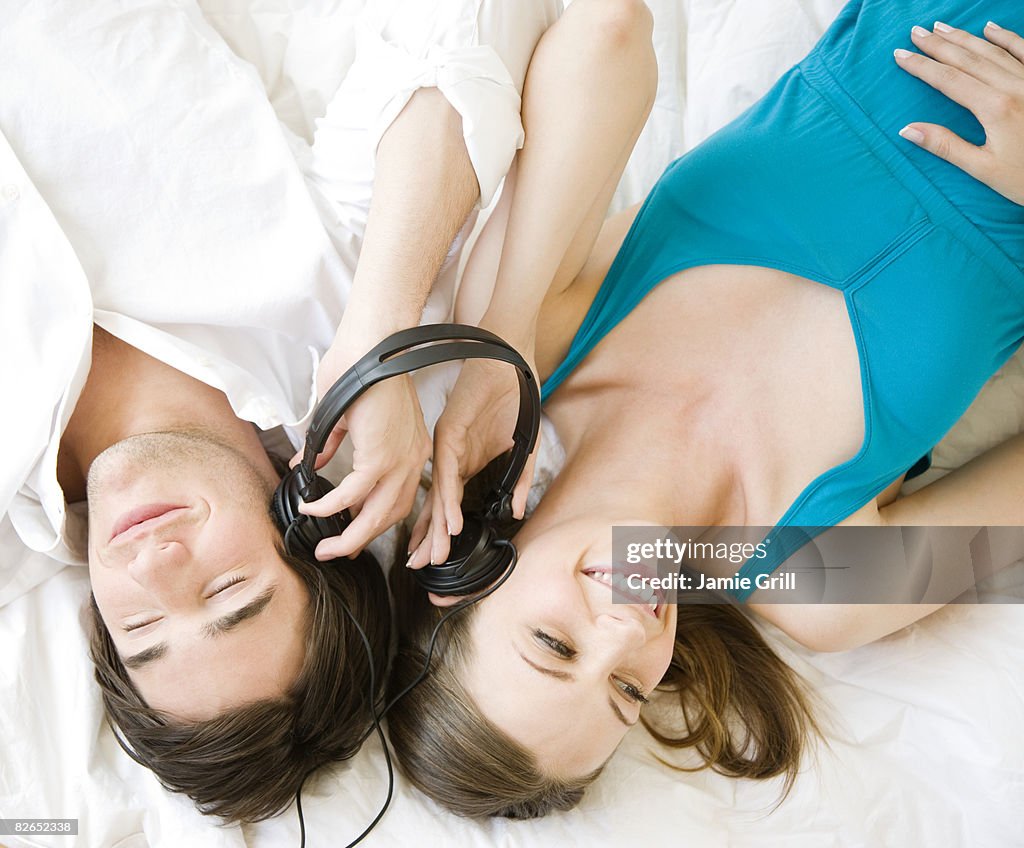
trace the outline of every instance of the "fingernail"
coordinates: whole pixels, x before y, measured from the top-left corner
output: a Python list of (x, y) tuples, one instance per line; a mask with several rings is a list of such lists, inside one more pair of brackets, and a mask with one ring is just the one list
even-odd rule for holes
[(910, 126), (906, 126), (898, 132), (900, 136), (914, 143), (921, 144), (924, 140), (924, 134), (919, 130)]
[(928, 37), (932, 34), (929, 31), (920, 26), (914, 26), (912, 29), (912, 34), (921, 37)]
[(898, 59), (905, 59), (913, 55), (911, 51), (901, 48), (897, 48), (899, 49), (894, 50), (894, 56)]
[(450, 522), (446, 522), (446, 526), (447, 532), (449, 536), (454, 536), (455, 534), (453, 530), (452, 526)]
[(939, 21), (934, 22), (934, 29), (940, 32), (947, 33), (953, 31), (953, 27)]
[(406, 568), (411, 568), (415, 553), (410, 553), (410, 554), (405, 565)]
[(997, 30), (1003, 29), (993, 21), (988, 21), (985, 28)]

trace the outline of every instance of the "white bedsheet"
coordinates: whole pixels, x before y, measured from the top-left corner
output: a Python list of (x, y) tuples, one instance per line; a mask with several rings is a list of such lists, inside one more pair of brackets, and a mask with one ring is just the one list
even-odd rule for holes
[[(414, 793), (399, 776), (394, 806), (365, 844), (373, 846), (497, 846), (636, 845), (705, 848), (864, 846), (1005, 848), (1024, 844), (1024, 605), (950, 606), (916, 626), (844, 655), (813, 655), (767, 627), (768, 638), (819, 692), (830, 748), (821, 747), (785, 803), (768, 816), (780, 784), (737, 781), (706, 772), (679, 775), (655, 761), (647, 734), (637, 728), (577, 810), (532, 822), (472, 822), (452, 818)], [(0, 817), (78, 817), (80, 837), (0, 838), (4, 846), (228, 847), (298, 845), (295, 811), (253, 827), (221, 827), (197, 814), (187, 799), (162, 791), (153, 776), (121, 753), (105, 724), (79, 618), (88, 583), (83, 569), (67, 568), (0, 611)], [(808, 49), (841, 5), (840, 0), (648, 0), (655, 13), (661, 79), (657, 103), (616, 199), (618, 206), (640, 199), (666, 163), (750, 103)], [(255, 64), (283, 121), (293, 133), (297, 152), (351, 59), (349, 25), (364, 1), (203, 0), (203, 10), (235, 51)], [(352, 762), (316, 778), (304, 793), (309, 846), (345, 844), (376, 812), (385, 792), (385, 763), (373, 739)], [(1018, 354), (936, 452), (936, 475), (1024, 427), (1024, 363)], [(985, 596), (1024, 598), (1024, 564), (992, 580)], [(53, 569), (46, 559), (21, 548), (0, 523), (0, 556), (24, 558), (24, 569)], [(439, 404), (443, 377), (423, 385), (427, 406)]]

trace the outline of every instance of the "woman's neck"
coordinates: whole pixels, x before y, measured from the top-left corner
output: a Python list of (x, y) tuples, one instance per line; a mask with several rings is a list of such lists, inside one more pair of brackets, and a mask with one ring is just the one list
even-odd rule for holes
[(85, 480), (92, 461), (108, 447), (128, 437), (142, 433), (177, 431), (202, 431), (249, 457), (268, 480), (276, 480), (276, 475), (252, 425), (236, 417), (224, 393), (146, 354), (94, 326), (92, 361), (87, 381), (62, 438), (58, 458), (58, 480), (69, 502), (85, 498)]
[(544, 498), (556, 511), (600, 508), (621, 519), (629, 515), (663, 525), (711, 526), (724, 523), (737, 523), (743, 508), (743, 488), (739, 481), (735, 462), (721, 439), (712, 439), (696, 415), (688, 422), (672, 416), (644, 416), (636, 405), (617, 401), (607, 390), (600, 402), (601, 414), (586, 414), (585, 403), (578, 406), (574, 426), (565, 441), (566, 459), (564, 467)]

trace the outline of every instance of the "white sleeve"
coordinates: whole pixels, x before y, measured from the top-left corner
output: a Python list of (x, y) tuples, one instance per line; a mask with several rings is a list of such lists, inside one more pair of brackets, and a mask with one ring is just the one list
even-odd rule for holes
[[(520, 117), (522, 85), (530, 54), (546, 27), (556, 20), (561, 8), (561, 0), (526, 0), (512, 4), (489, 0), (381, 0), (368, 5), (358, 26), (355, 61), (318, 124), (313, 149), (312, 177), (331, 200), (349, 208), (353, 216), (342, 214), (343, 222), (359, 231), (360, 213), (368, 208), (373, 176), (373, 161), (380, 139), (418, 88), (437, 87), (462, 117), (464, 139), (480, 188), (480, 206), (488, 205), (525, 138)], [(515, 5), (515, 14), (509, 14), (508, 5)]]
[[(12, 598), (13, 587), (27, 588), (42, 572), (36, 566), (21, 573), (22, 554), (9, 543), (14, 528), (27, 546), (64, 562), (81, 562), (83, 550), (69, 548), (65, 543), (69, 517), (55, 471), (60, 438), (86, 379), (91, 360), (92, 304), (87, 279), (72, 246), (8, 142), (6, 134), (0, 130), (0, 281), (0, 351), (0, 380), (8, 411), (0, 425), (0, 438), (7, 452), (0, 470), (0, 587), (0, 604)], [(85, 530), (81, 523), (73, 523), (77, 530)]]

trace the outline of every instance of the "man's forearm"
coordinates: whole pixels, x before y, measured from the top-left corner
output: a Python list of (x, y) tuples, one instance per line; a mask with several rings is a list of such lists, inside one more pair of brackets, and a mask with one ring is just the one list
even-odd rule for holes
[(461, 117), (437, 88), (419, 89), (383, 136), (377, 150), (373, 194), (364, 241), (348, 305), (334, 344), (364, 349), (391, 333), (418, 324), (426, 300), (454, 239), (479, 196), (477, 180), (463, 137)]

